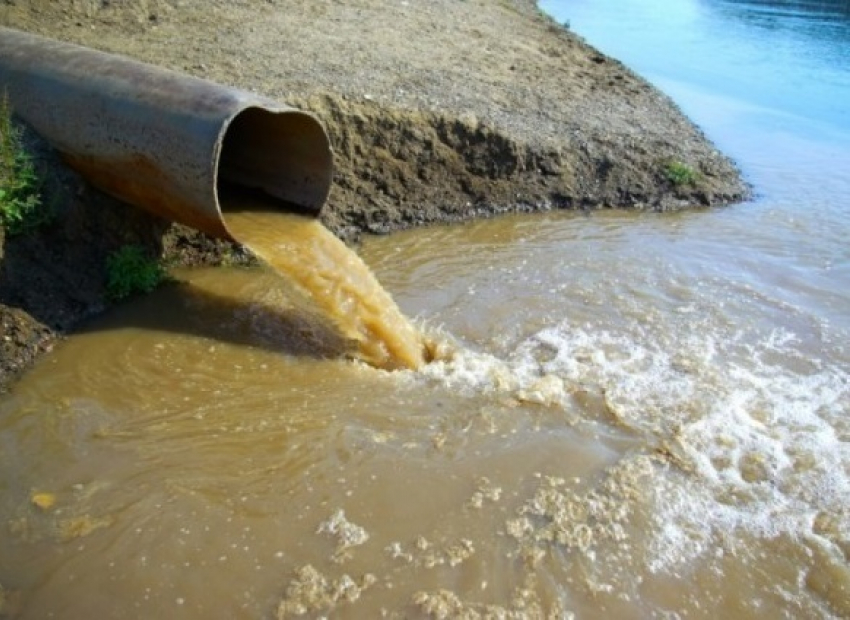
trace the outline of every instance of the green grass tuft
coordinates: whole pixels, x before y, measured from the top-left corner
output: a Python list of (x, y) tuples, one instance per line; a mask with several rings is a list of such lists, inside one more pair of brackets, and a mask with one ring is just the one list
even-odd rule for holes
[(31, 157), (23, 148), (21, 131), (12, 121), (12, 110), (5, 94), (0, 101), (0, 223), (9, 235), (18, 235), (32, 230), (50, 220), (50, 211), (42, 205), (40, 190), (40, 181), (37, 177)]
[(679, 161), (671, 161), (665, 164), (664, 170), (666, 178), (676, 187), (694, 184), (698, 179), (698, 173), (691, 167)]
[(106, 269), (107, 273), (107, 294), (110, 299), (121, 300), (135, 293), (143, 293), (150, 292), (166, 279), (166, 272), (162, 265), (159, 261), (148, 256), (142, 247), (137, 245), (126, 245), (110, 255), (107, 259)]

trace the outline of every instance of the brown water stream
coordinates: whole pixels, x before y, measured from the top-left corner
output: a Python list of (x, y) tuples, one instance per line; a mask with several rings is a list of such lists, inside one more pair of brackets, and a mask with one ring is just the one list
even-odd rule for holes
[(425, 345), (420, 334), (401, 313), (392, 298), (381, 286), (365, 263), (317, 220), (295, 214), (263, 209), (264, 203), (243, 196), (237, 210), (229, 209), (226, 215), (226, 223), (232, 234), (281, 275), (291, 281), (339, 331), (342, 337), (354, 342), (357, 357), (377, 367), (389, 369), (400, 368), (416, 369), (423, 364), (425, 356)]

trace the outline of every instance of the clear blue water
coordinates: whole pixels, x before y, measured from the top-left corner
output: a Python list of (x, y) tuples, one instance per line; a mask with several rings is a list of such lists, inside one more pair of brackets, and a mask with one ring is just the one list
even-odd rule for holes
[[(723, 0), (674, 0), (663, 4), (646, 0), (544, 0), (540, 6), (599, 49), (619, 59), (668, 93), (712, 138), (741, 164), (762, 195), (798, 189), (801, 182), (825, 182), (829, 198), (848, 200), (836, 192), (847, 189), (850, 147), (850, 3), (840, 0), (817, 2), (762, 2)], [(808, 187), (805, 195), (820, 194), (815, 187)], [(782, 182), (781, 174), (791, 173), (790, 183)], [(780, 174), (764, 175), (763, 167)]]
[[(673, 0), (663, 3), (640, 0), (546, 0), (540, 3), (544, 9), (603, 51), (621, 60), (662, 87), (673, 82), (788, 116), (785, 127), (792, 130), (797, 121), (816, 123), (825, 132), (850, 132), (850, 4), (842, 0), (815, 2), (787, 2), (715, 0)], [(697, 121), (711, 123), (697, 114)]]

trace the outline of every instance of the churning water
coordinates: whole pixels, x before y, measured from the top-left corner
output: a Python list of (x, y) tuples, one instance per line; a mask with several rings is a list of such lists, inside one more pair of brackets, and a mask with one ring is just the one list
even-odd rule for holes
[(850, 615), (850, 197), (850, 21), (846, 2), (576, 1), (542, 3), (546, 11), (660, 84), (739, 163), (759, 197), (746, 205), (668, 215), (555, 213), (415, 231), (367, 241), (360, 254), (400, 305), (440, 346), (436, 361), (419, 370), (389, 372), (329, 357), (339, 347), (271, 272), (235, 268), (176, 273), (181, 282), (122, 309), (60, 346), (0, 401), (0, 575), (2, 610), (27, 618), (154, 617), (571, 617), (585, 618), (846, 617)]

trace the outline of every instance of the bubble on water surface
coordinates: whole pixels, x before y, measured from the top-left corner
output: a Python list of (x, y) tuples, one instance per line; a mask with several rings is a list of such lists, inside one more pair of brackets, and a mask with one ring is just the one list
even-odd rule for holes
[(334, 556), (334, 561), (341, 562), (350, 557), (350, 550), (354, 547), (360, 546), (369, 540), (369, 534), (365, 529), (347, 520), (344, 510), (340, 509), (335, 512), (328, 520), (320, 524), (317, 533), (332, 535), (336, 540), (337, 544)]

